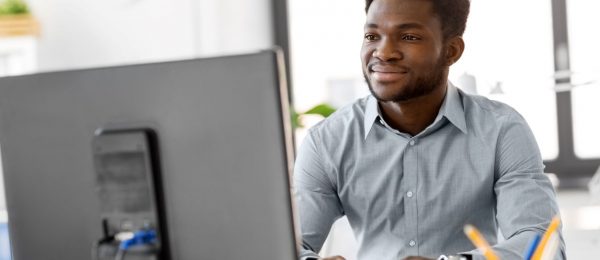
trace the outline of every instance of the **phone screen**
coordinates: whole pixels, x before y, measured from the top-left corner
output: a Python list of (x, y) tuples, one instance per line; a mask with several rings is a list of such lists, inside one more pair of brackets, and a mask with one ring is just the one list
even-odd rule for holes
[(101, 201), (103, 201), (101, 210), (106, 213), (110, 212), (135, 213), (147, 212), (152, 210), (151, 192), (147, 176), (149, 172), (147, 168), (146, 155), (142, 152), (119, 152), (95, 155), (97, 175), (98, 191)]

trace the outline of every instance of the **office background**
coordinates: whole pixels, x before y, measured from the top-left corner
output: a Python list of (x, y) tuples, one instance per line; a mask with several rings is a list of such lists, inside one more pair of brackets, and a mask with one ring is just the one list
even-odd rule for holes
[[(67, 0), (28, 0), (28, 5), (40, 25), (40, 34), (0, 38), (0, 75), (13, 75), (34, 72), (140, 63), (247, 52), (270, 47), (274, 44), (281, 45), (288, 53), (292, 94), (290, 98), (298, 112), (306, 111), (318, 104), (325, 103), (339, 107), (369, 93), (362, 77), (359, 55), (364, 17), (364, 1), (324, 0), (220, 0), (117, 0), (95, 1)], [(559, 175), (559, 202), (562, 210), (569, 257), (575, 260), (600, 254), (600, 202), (589, 195), (585, 185), (597, 167), (600, 156), (600, 122), (596, 113), (600, 110), (600, 67), (596, 64), (600, 57), (600, 35), (594, 32), (594, 27), (600, 20), (596, 13), (600, 6), (596, 1), (574, 0), (535, 0), (529, 1), (507, 0), (502, 1), (472, 0), (472, 8), (465, 35), (466, 49), (462, 58), (451, 70), (451, 80), (467, 91), (508, 103), (521, 112), (532, 128), (550, 172)], [(354, 260), (354, 240), (344, 219), (338, 221), (322, 253), (344, 253)], [(0, 177), (0, 259), (7, 259), (6, 223), (7, 219)], [(300, 118), (305, 128), (296, 129), (296, 143), (301, 142), (307, 128), (321, 120), (320, 116), (306, 115)]]

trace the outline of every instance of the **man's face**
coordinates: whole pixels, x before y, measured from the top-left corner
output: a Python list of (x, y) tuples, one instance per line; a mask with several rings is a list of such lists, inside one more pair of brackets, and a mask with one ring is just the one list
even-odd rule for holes
[(431, 2), (422, 0), (375, 0), (371, 5), (367, 13), (361, 56), (365, 78), (374, 97), (381, 101), (390, 101), (401, 102), (429, 94), (446, 81), (448, 67), (445, 56), (445, 49), (440, 21), (433, 11)]

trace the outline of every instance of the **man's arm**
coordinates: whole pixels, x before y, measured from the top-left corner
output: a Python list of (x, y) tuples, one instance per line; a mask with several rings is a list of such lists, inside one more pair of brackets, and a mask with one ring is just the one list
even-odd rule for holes
[[(552, 218), (560, 212), (555, 197), (555, 193), (549, 180), (543, 172), (544, 168), (543, 162), (535, 139), (525, 120), (515, 112), (507, 116), (499, 136), (497, 147), (495, 176), (496, 212), (496, 218), (500, 229), (506, 240), (492, 247), (501, 259), (522, 259), (527, 246), (536, 233), (543, 234), (547, 228)], [(565, 259), (565, 247), (562, 233), (559, 228), (560, 244), (556, 259)], [(473, 259), (484, 259), (480, 252), (472, 251)]]
[(294, 184), (296, 204), (298, 208), (302, 238), (302, 250), (299, 259), (318, 258), (317, 254), (320, 250), (329, 232), (334, 221), (343, 216), (343, 210), (337, 195), (337, 185), (334, 181), (333, 175), (335, 170), (330, 161), (327, 160), (328, 156), (322, 152), (321, 142), (313, 131), (310, 131), (300, 147), (296, 161), (294, 171)]

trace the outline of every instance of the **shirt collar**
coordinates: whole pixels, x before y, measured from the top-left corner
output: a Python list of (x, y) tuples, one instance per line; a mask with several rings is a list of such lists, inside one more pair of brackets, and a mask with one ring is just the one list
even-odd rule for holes
[(455, 86), (449, 82), (448, 84), (447, 93), (444, 101), (445, 105), (440, 109), (440, 114), (445, 117), (454, 125), (465, 134), (467, 133), (467, 129), (465, 117), (464, 107), (462, 101), (461, 95), (465, 95)]
[[(448, 82), (447, 92), (437, 117), (435, 121), (437, 122), (440, 117), (444, 117), (464, 133), (467, 133), (464, 109), (459, 91), (452, 83)], [(377, 101), (373, 96), (369, 96), (366, 104), (364, 120), (363, 127), (364, 125), (364, 138), (366, 139), (375, 122), (380, 116), (379, 106)]]
[(363, 127), (364, 125), (364, 138), (366, 139), (372, 127), (376, 120), (379, 116), (379, 112), (378, 103), (376, 99), (372, 95), (368, 97), (366, 106)]

